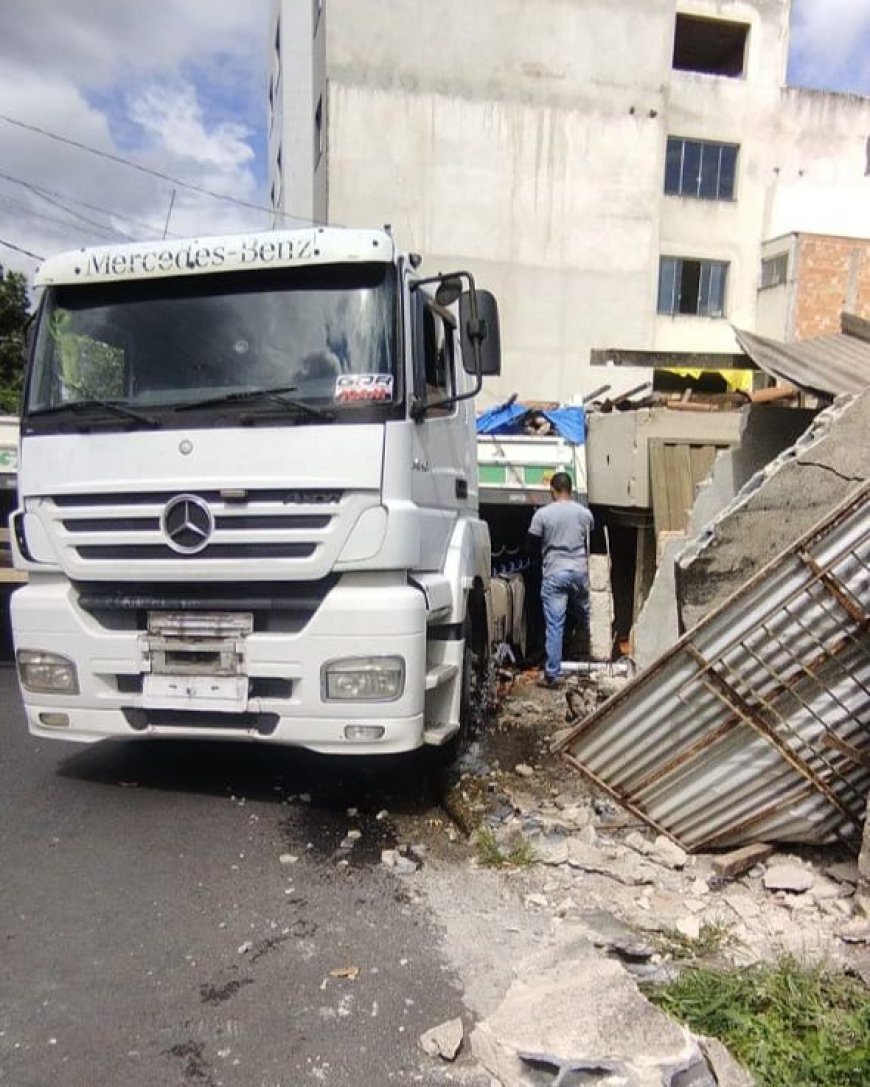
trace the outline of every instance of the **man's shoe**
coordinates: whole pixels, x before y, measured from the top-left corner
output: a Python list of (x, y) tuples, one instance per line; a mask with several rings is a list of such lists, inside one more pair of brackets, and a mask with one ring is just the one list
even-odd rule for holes
[(564, 681), (562, 677), (549, 677), (543, 674), (536, 682), (537, 686), (542, 688), (553, 689), (560, 687)]

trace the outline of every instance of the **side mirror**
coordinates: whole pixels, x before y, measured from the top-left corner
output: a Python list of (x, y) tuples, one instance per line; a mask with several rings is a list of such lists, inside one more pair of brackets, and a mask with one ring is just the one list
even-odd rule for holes
[(472, 314), (471, 292), (467, 291), (463, 292), (459, 301), (459, 314), (460, 336), (464, 369), (470, 374), (477, 374), (474, 341), (478, 342), (480, 354), (480, 376), (498, 376), (501, 371), (500, 329), (497, 302), (492, 293), (486, 290), (476, 289), (476, 317)]

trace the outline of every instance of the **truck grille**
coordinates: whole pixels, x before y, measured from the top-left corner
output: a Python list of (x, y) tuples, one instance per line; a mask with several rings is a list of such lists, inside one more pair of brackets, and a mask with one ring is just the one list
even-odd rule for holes
[[(123, 493), (55, 496), (42, 506), (43, 514), (53, 525), (54, 532), (76, 567), (116, 562), (194, 562), (197, 566), (210, 560), (310, 560), (333, 532), (338, 517), (349, 497), (337, 489), (280, 489), (245, 490), (240, 497), (216, 491)], [(187, 497), (191, 509), (204, 520), (190, 532), (183, 526), (175, 533), (166, 513), (171, 504)]]

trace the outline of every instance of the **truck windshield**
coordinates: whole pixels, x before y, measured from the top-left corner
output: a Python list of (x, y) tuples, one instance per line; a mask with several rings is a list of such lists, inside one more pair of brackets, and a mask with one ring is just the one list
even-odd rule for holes
[[(369, 264), (213, 274), (92, 285), (78, 284), (49, 288), (44, 299), (26, 396), (25, 415), (50, 426), (62, 418), (83, 418), (73, 405), (125, 406), (130, 412), (101, 411), (104, 425), (133, 426), (136, 412), (153, 425), (172, 425), (174, 415), (184, 409), (184, 424), (226, 425), (228, 415), (244, 413), (247, 420), (310, 422), (344, 413), (359, 414), (359, 408), (394, 405), (399, 394), (396, 360), (396, 277), (390, 264)], [(278, 403), (275, 391), (288, 394)]]

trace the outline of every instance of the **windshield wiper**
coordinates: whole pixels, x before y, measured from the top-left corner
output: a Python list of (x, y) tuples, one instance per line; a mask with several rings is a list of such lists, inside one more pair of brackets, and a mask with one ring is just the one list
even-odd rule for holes
[(159, 428), (161, 424), (154, 418), (118, 403), (91, 396), (86, 399), (70, 401), (49, 407), (32, 410), (26, 414), (30, 417), (39, 417), (60, 414), (66, 412), (79, 413), (100, 409), (116, 416), (153, 428)]
[(334, 417), (334, 412), (285, 395), (296, 390), (297, 386), (280, 386), (242, 391), (176, 405), (173, 410), (177, 413), (216, 406), (244, 403), (261, 399), (278, 405), (283, 408), (297, 411), (321, 419), (331, 421)]

